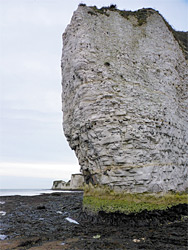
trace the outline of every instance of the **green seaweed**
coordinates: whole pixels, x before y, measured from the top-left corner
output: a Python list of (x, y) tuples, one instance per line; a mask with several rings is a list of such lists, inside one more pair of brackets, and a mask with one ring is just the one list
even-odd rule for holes
[(164, 194), (134, 193), (129, 193), (123, 192), (121, 193), (115, 192), (106, 187), (95, 187), (87, 186), (84, 193), (83, 204), (84, 208), (96, 213), (100, 211), (111, 212), (116, 212), (118, 211), (125, 214), (136, 213), (146, 210), (150, 211), (155, 210), (164, 210), (173, 206), (180, 204), (184, 204), (184, 203), (188, 204), (188, 193), (174, 193), (172, 192)]

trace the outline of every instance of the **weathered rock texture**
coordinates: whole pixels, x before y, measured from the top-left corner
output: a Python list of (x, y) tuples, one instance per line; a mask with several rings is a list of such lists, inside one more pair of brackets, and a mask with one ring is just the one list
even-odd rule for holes
[[(130, 12), (120, 11), (113, 8), (104, 8), (99, 10), (95, 7), (79, 6), (65, 32), (63, 36), (62, 77), (63, 91), (62, 95), (63, 105), (63, 128), (70, 146), (76, 153), (86, 182), (91, 182), (95, 184), (106, 184), (117, 190), (126, 190), (130, 192), (154, 192), (174, 190), (178, 191), (185, 190), (188, 186), (188, 71), (186, 59), (186, 53), (187, 49), (183, 43), (175, 38), (176, 32), (169, 26), (158, 12), (151, 9), (143, 9), (136, 12)], [(186, 33), (182, 33), (182, 37), (186, 38)]]

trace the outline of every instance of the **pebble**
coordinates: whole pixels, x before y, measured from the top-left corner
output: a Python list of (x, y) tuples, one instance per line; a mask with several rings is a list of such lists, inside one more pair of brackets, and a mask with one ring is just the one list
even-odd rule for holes
[(3, 216), (7, 215), (6, 214), (6, 212), (4, 211), (0, 211), (0, 215)]
[(0, 234), (0, 240), (4, 240), (8, 237), (6, 235)]
[(66, 219), (66, 220), (70, 222), (70, 223), (79, 224), (78, 222), (68, 217), (64, 219)]

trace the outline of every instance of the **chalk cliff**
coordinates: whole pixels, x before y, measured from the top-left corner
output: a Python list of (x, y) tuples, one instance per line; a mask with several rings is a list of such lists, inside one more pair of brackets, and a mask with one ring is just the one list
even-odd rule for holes
[(56, 180), (54, 181), (52, 186), (52, 190), (79, 190), (83, 189), (84, 181), (83, 175), (81, 174), (72, 174), (71, 176), (71, 180), (70, 180), (67, 182), (66, 182), (62, 180)]
[(186, 37), (187, 33), (174, 31), (157, 11), (150, 9), (144, 9), (134, 12), (117, 10), (113, 7), (100, 9), (80, 5), (74, 13), (71, 21), (63, 35), (62, 76), (62, 88), (63, 126), (65, 135), (71, 147), (75, 152), (87, 183), (107, 185), (117, 190), (125, 190), (129, 192), (166, 192), (170, 190), (179, 191), (185, 190), (188, 186), (188, 77)]

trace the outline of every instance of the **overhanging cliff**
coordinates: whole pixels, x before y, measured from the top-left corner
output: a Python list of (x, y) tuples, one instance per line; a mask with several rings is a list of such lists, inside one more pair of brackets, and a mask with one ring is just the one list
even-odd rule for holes
[(62, 75), (62, 82), (63, 124), (64, 132), (70, 146), (75, 152), (87, 183), (107, 185), (116, 190), (125, 190), (131, 192), (137, 192), (184, 191), (188, 186), (188, 77), (186, 37), (187, 33), (178, 33), (172, 29), (158, 12), (152, 9), (143, 9), (136, 12), (122, 11), (117, 10), (113, 7), (100, 9), (80, 5), (74, 15), (63, 36)]

